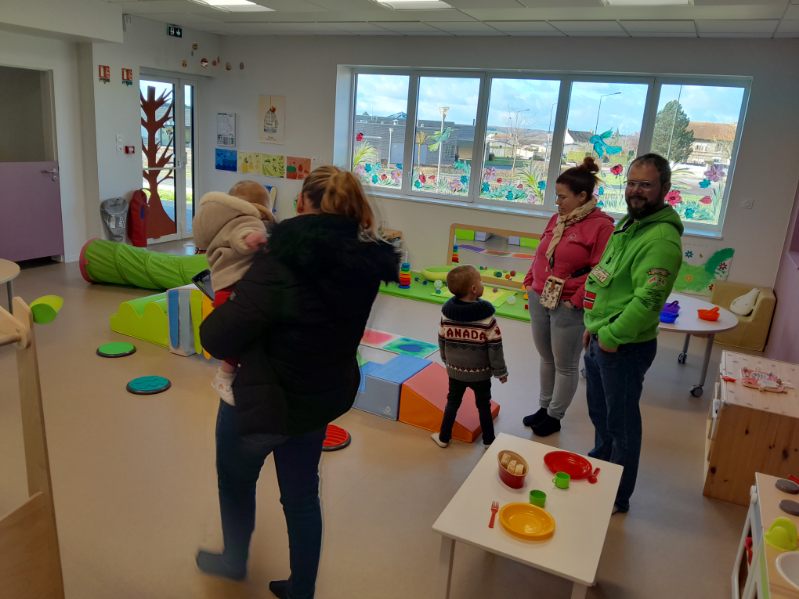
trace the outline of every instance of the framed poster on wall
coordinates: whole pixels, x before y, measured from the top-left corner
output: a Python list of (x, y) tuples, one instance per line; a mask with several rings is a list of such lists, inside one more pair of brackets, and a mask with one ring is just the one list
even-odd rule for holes
[(285, 137), (285, 96), (270, 96), (259, 96), (259, 108), (258, 112), (259, 134), (259, 141), (262, 143), (283, 144)]
[(217, 115), (217, 146), (233, 148), (236, 146), (236, 114), (234, 113), (219, 112)]

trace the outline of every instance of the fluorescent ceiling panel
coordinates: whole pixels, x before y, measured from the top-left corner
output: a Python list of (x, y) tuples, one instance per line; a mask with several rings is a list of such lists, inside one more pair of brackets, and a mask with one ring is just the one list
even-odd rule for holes
[(442, 0), (374, 0), (379, 4), (398, 10), (429, 10), (448, 9), (453, 7)]
[(196, 2), (204, 4), (220, 10), (235, 12), (255, 12), (272, 11), (273, 9), (257, 4), (248, 0), (193, 0)]

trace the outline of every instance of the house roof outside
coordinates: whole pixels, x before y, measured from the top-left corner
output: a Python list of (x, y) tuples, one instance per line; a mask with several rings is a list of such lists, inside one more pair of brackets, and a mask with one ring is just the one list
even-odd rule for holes
[(688, 129), (694, 132), (694, 140), (725, 141), (734, 142), (737, 125), (732, 123), (689, 122)]

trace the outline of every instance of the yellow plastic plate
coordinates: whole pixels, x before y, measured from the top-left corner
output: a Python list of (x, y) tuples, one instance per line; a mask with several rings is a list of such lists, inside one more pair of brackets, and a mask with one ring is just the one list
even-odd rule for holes
[(527, 503), (510, 503), (503, 506), (499, 512), (499, 518), (503, 527), (512, 535), (525, 540), (544, 540), (553, 536), (555, 529), (555, 520), (548, 511)]

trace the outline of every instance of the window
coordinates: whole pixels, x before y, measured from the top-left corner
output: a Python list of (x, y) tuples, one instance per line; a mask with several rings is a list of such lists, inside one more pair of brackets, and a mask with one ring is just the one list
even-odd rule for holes
[(409, 76), (405, 75), (390, 75), (358, 74), (356, 88), (355, 113), (353, 123), (353, 144), (352, 167), (353, 171), (363, 184), (399, 189), (402, 181), (407, 113)]
[(726, 190), (735, 145), (745, 89), (740, 87), (664, 84), (661, 89), (652, 142), (652, 150), (668, 158), (672, 166), (672, 189), (667, 199), (686, 222), (719, 225), (726, 200)]
[(595, 191), (600, 207), (614, 215), (626, 214), (624, 195), (626, 170), (633, 157), (652, 150), (668, 158), (673, 168), (672, 189), (667, 199), (693, 231), (721, 232), (748, 94), (748, 78), (716, 77), (592, 76), (497, 72), (351, 68), (348, 72), (355, 90), (348, 119), (337, 106), (337, 122), (350, 122), (348, 147), (337, 141), (337, 157), (348, 151), (354, 172), (371, 193), (437, 201), (446, 200), (478, 206), (498, 206), (524, 212), (554, 212), (556, 195), (552, 182), (564, 169), (580, 164), (587, 154), (599, 162), (601, 183)]
[(442, 195), (467, 196), (469, 191), (476, 116), (480, 84), (480, 78), (420, 77), (417, 106), (416, 125), (414, 135), (414, 162), (412, 180), (413, 190)]
[(480, 195), (482, 199), (542, 205), (546, 188), (551, 150), (553, 120), (558, 100), (560, 82), (554, 80), (516, 79), (494, 78), (491, 83), (488, 115), (483, 154), (483, 165)]
[(610, 213), (619, 214), (627, 212), (624, 193), (627, 165), (638, 153), (640, 136), (648, 89), (648, 84), (609, 82), (575, 82), (572, 86), (567, 124), (564, 136), (561, 170), (580, 164), (585, 156), (592, 155), (601, 167), (598, 176), (602, 182), (596, 191), (599, 206)]

